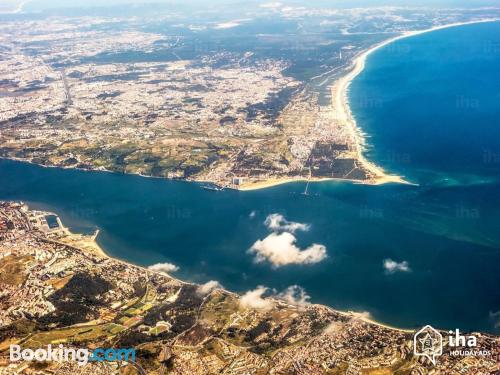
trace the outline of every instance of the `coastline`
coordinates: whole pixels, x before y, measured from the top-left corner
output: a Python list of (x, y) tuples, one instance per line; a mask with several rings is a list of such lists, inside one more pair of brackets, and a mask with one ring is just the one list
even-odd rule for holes
[(372, 180), (364, 181), (360, 182), (377, 185), (388, 183), (401, 183), (412, 184), (400, 176), (387, 174), (385, 170), (366, 158), (363, 153), (366, 147), (366, 141), (361, 129), (359, 127), (351, 110), (348, 95), (348, 90), (352, 81), (364, 70), (368, 56), (379, 49), (399, 40), (430, 32), (448, 28), (472, 24), (500, 21), (495, 17), (494, 19), (482, 19), (471, 21), (454, 23), (436, 26), (428, 29), (421, 30), (409, 31), (386, 40), (360, 53), (353, 61), (349, 72), (334, 83), (331, 88), (332, 102), (337, 119), (346, 125), (355, 142), (357, 158), (365, 168), (376, 177)]
[(331, 178), (327, 177), (319, 178), (306, 178), (302, 177), (298, 178), (269, 179), (255, 182), (242, 184), (239, 188), (235, 188), (234, 190), (241, 191), (251, 191), (265, 189), (290, 183), (299, 182), (319, 183), (331, 181), (340, 182), (344, 182), (363, 185), (381, 185), (389, 183), (396, 183), (416, 186), (416, 184), (403, 180), (400, 176), (392, 175), (386, 175), (376, 178), (378, 179), (361, 180), (342, 178)]
[[(44, 211), (44, 214), (55, 215), (60, 226), (59, 230), (65, 234), (57, 239), (58, 240), (51, 239), (51, 241), (80, 250), (85, 254), (91, 254), (98, 257), (115, 261), (130, 267), (134, 267), (142, 269), (147, 273), (154, 273), (166, 276), (182, 284), (195, 284), (181, 280), (170, 274), (154, 271), (146, 267), (139, 265), (130, 262), (108, 254), (97, 242), (97, 238), (101, 230), (97, 228), (93, 235), (87, 235), (73, 232), (67, 227), (66, 227), (57, 213), (48, 211)], [(22, 203), (31, 211), (32, 210), (27, 203)]]
[[(67, 227), (64, 224), (57, 213), (46, 211), (45, 214), (52, 214), (57, 216), (61, 231), (66, 235), (55, 240), (50, 238), (50, 241), (63, 245), (72, 247), (81, 251), (85, 254), (91, 254), (98, 257), (115, 261), (128, 267), (134, 267), (139, 268), (147, 273), (158, 274), (170, 278), (183, 285), (199, 285), (191, 282), (187, 282), (177, 278), (171, 274), (152, 270), (146, 267), (135, 264), (108, 254), (96, 241), (98, 235), (100, 231), (98, 228), (93, 235), (86, 235), (73, 232)], [(346, 311), (338, 310), (328, 305), (311, 303), (311, 305), (320, 306), (338, 314), (370, 324), (376, 325), (383, 328), (405, 333), (412, 333), (416, 330), (396, 327), (374, 320), (370, 316), (363, 313), (349, 310)], [(277, 304), (282, 304), (290, 306), (296, 306), (285, 301), (272, 296), (267, 298)], [(242, 295), (223, 288), (218, 288), (226, 293), (240, 297)], [(28, 205), (24, 203), (27, 208), (31, 211)]]
[[(225, 189), (244, 191), (260, 190), (292, 182), (308, 182), (343, 181), (357, 184), (374, 185), (381, 185), (390, 183), (418, 185), (404, 179), (404, 176), (390, 174), (374, 162), (367, 159), (364, 155), (366, 144), (365, 136), (359, 127), (351, 110), (348, 95), (348, 90), (352, 81), (364, 70), (367, 58), (370, 54), (383, 47), (398, 40), (438, 30), (472, 24), (500, 21), (500, 18), (487, 18), (470, 21), (453, 23), (436, 26), (422, 30), (409, 31), (393, 37), (373, 46), (367, 50), (361, 51), (359, 55), (354, 58), (347, 73), (334, 82), (330, 88), (332, 100), (331, 105), (333, 107), (334, 119), (342, 123), (352, 137), (355, 150), (356, 158), (363, 168), (371, 174), (370, 178), (363, 180), (334, 177), (327, 177), (307, 178), (302, 176), (292, 177), (281, 177), (245, 182), (237, 186), (220, 186)], [(96, 171), (117, 174), (127, 174), (150, 178), (166, 179), (176, 181), (203, 183), (214, 183), (203, 179), (189, 178), (169, 178), (162, 176), (152, 176), (139, 173), (115, 171), (101, 167), (78, 167), (53, 164), (44, 164), (36, 163), (28, 159), (8, 156), (0, 156), (0, 160), (4, 159), (27, 163), (49, 168), (74, 169), (84, 171)]]
[(342, 181), (356, 183), (363, 183), (358, 180), (347, 179), (335, 178), (313, 178), (309, 179), (301, 177), (302, 178), (293, 178), (273, 179), (265, 180), (249, 183), (244, 184), (240, 187), (234, 190), (243, 191), (251, 191), (264, 189), (286, 184), (296, 182), (309, 182), (313, 183), (331, 181)]
[(333, 105), (336, 120), (340, 121), (346, 126), (354, 141), (356, 155), (358, 160), (366, 170), (370, 172), (374, 177), (366, 180), (357, 180), (345, 178), (306, 178), (302, 177), (290, 178), (276, 178), (246, 183), (231, 189), (242, 191), (250, 191), (264, 189), (294, 182), (309, 182), (342, 181), (360, 184), (371, 185), (381, 185), (389, 183), (394, 183), (412, 185), (416, 186), (418, 184), (405, 180), (403, 176), (395, 175), (390, 174), (372, 161), (369, 160), (363, 155), (366, 148), (366, 140), (353, 115), (350, 106), (348, 95), (348, 90), (352, 81), (364, 70), (367, 57), (372, 53), (396, 41), (430, 32), (448, 28), (480, 23), (500, 21), (500, 19), (494, 18), (490, 18), (463, 22), (459, 22), (436, 26), (428, 29), (409, 31), (386, 40), (373, 46), (367, 50), (362, 51), (358, 56), (354, 58), (348, 73), (337, 80), (331, 87), (332, 107)]

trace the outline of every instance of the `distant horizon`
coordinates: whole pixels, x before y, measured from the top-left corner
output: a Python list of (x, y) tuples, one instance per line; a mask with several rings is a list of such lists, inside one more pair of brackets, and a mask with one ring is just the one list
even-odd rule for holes
[(0, 1), (0, 5), (3, 3), (18, 4), (16, 5), (24, 4), (27, 10), (38, 11), (42, 11), (51, 9), (70, 8), (92, 8), (96, 7), (103, 8), (112, 7), (120, 5), (141, 6), (145, 6), (157, 4), (166, 5), (180, 5), (187, 6), (192, 5), (197, 7), (205, 5), (210, 6), (225, 5), (229, 4), (249, 6), (253, 3), (255, 6), (267, 4), (272, 4), (284, 6), (297, 6), (331, 8), (340, 8), (344, 9), (360, 7), (380, 7), (387, 6), (410, 7), (465, 8), (492, 7), (500, 7), (500, 1), (496, 0), (481, 0), (472, 2), (469, 0), (425, 0), (418, 1), (409, 0), (338, 0), (334, 1), (320, 0), (309, 1), (299, 0), (286, 0), (278, 1), (254, 0), (250, 1), (234, 0), (219, 0), (211, 1), (209, 5), (204, 0), (189, 0), (185, 1), (175, 0), (111, 0), (104, 2), (97, 0), (77, 0), (70, 3), (63, 0), (29, 0), (27, 1), (17, 0), (11, 1)]

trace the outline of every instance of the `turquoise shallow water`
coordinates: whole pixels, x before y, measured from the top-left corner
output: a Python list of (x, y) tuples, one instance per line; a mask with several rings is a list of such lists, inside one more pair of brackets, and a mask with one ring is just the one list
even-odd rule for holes
[[(101, 231), (98, 241), (112, 255), (143, 265), (169, 261), (179, 266), (178, 277), (199, 282), (215, 279), (231, 290), (243, 291), (263, 285), (281, 290), (294, 283), (304, 287), (314, 302), (327, 304), (337, 308), (370, 312), (375, 319), (401, 327), (413, 327), (430, 324), (447, 329), (472, 329), (500, 333), (492, 314), (500, 310), (500, 184), (498, 180), (500, 163), (494, 156), (500, 151), (498, 90), (500, 75), (491, 73), (500, 66), (500, 51), (494, 48), (489, 53), (488, 46), (500, 45), (499, 24), (486, 24), (449, 29), (405, 40), (403, 45), (384, 48), (369, 57), (366, 71), (352, 84), (350, 96), (358, 122), (369, 135), (368, 155), (388, 169), (407, 176), (420, 186), (395, 185), (369, 186), (332, 182), (310, 185), (311, 196), (301, 196), (305, 184), (295, 183), (253, 192), (208, 192), (196, 184), (105, 173), (47, 168), (11, 161), (0, 160), (0, 199), (22, 199), (33, 206), (56, 211), (67, 225), (77, 231), (89, 232), (98, 227)], [(247, 252), (254, 242), (270, 234), (263, 221), (270, 213), (280, 213), (290, 220), (311, 224), (310, 231), (296, 233), (298, 246), (303, 248), (315, 243), (326, 246), (328, 258), (318, 264), (272, 267), (267, 263), (256, 264)], [(389, 273), (383, 267), (386, 259), (407, 263), (410, 271)], [(463, 101), (456, 102), (456, 93), (479, 101), (469, 108), (463, 108)], [(438, 104), (447, 98), (448, 105)]]

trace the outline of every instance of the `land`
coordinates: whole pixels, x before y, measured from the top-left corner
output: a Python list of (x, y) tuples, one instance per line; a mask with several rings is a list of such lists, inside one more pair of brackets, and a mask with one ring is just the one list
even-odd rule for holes
[[(203, 14), (195, 19), (181, 12), (156, 18), (84, 16), (13, 17), (0, 24), (0, 156), (50, 166), (101, 170), (150, 176), (208, 182), (223, 187), (248, 190), (294, 181), (318, 181), (337, 179), (366, 183), (405, 182), (402, 177), (389, 175), (364, 157), (365, 142), (350, 112), (346, 94), (350, 82), (361, 70), (368, 52), (401, 36), (407, 36), (420, 30), (496, 17), (500, 11), (494, 8), (465, 10), (393, 8), (344, 10), (291, 8), (274, 9), (258, 8), (249, 20), (227, 21), (233, 14), (224, 15), (225, 21)], [(244, 31), (244, 26), (265, 28), (267, 17), (273, 16), (282, 22), (284, 30), (258, 33)]]
[(258, 307), (243, 304), (241, 296), (217, 287), (207, 288), (178, 280), (173, 277), (110, 258), (94, 243), (95, 236), (73, 235), (53, 213), (31, 210), (22, 203), (0, 202), (0, 374), (115, 374), (120, 364), (113, 362), (102, 364), (90, 363), (82, 367), (74, 362), (9, 362), (8, 347), (15, 343), (25, 348), (39, 348), (49, 344), (91, 348), (104, 347), (133, 347), (137, 350), (136, 363), (121, 362), (122, 373), (162, 374), (421, 374), (493, 374), (499, 372), (500, 337), (478, 333), (478, 349), (491, 352), (488, 356), (452, 356), (446, 346), (436, 366), (423, 357), (414, 357), (412, 347), (413, 331), (395, 329), (371, 321), (356, 313), (337, 311), (324, 306), (295, 301), (286, 301), (273, 297), (265, 298), (266, 305)]

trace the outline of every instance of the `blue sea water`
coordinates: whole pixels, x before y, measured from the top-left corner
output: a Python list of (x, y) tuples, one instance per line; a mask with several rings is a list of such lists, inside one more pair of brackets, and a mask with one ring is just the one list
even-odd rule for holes
[[(199, 282), (217, 280), (229, 289), (241, 292), (263, 285), (280, 291), (295, 283), (304, 288), (315, 303), (323, 303), (344, 310), (367, 311), (377, 320), (397, 326), (411, 328), (429, 324), (446, 329), (477, 330), (500, 333), (495, 314), (500, 308), (500, 122), (499, 90), (500, 86), (500, 23), (490, 23), (443, 30), (399, 41), (376, 52), (369, 57), (366, 70), (352, 83), (350, 97), (358, 123), (368, 135), (367, 155), (389, 171), (404, 175), (419, 186), (401, 185), (367, 186), (341, 182), (328, 182), (309, 185), (310, 196), (303, 196), (304, 184), (294, 183), (252, 192), (212, 192), (201, 189), (197, 184), (106, 173), (46, 168), (19, 162), (0, 160), (0, 199), (24, 200), (34, 207), (55, 211), (75, 231), (90, 232), (97, 228), (101, 230), (98, 241), (111, 255), (142, 265), (168, 261), (181, 268), (174, 274), (183, 279)], [(263, 221), (270, 213), (281, 213), (289, 220), (311, 224), (310, 231), (296, 233), (298, 247), (305, 248), (315, 242), (326, 246), (328, 258), (317, 264), (271, 267), (269, 263), (256, 263), (247, 251), (254, 242), (270, 234)], [(383, 266), (387, 259), (408, 264), (408, 271), (389, 273)]]
[(494, 22), (450, 28), (397, 41), (370, 55), (366, 68), (351, 86), (351, 107), (362, 129), (369, 134), (370, 147), (366, 155), (392, 172), (405, 175), (412, 181), (422, 184), (433, 183), (478, 183), (494, 180), (498, 177), (500, 168), (500, 145), (499, 141), (500, 117), (500, 22)]

